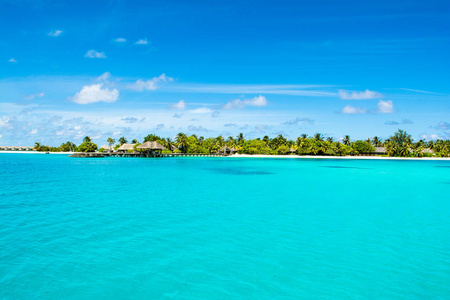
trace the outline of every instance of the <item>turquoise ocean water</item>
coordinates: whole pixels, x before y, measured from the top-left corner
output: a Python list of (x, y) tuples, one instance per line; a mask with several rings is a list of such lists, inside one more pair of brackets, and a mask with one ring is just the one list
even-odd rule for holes
[(0, 154), (0, 299), (442, 299), (450, 299), (450, 161), (414, 161), (226, 158), (169, 158), (163, 159), (109, 158), (89, 159), (71, 158), (61, 155), (17, 154)]

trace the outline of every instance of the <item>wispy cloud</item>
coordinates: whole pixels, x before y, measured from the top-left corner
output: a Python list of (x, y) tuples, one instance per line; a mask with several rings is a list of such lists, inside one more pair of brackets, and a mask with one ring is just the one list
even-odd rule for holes
[(60, 36), (63, 32), (62, 30), (57, 30), (53, 31), (50, 31), (48, 34), (48, 36), (56, 37)]
[(365, 91), (352, 91), (338, 90), (338, 92), (340, 99), (347, 100), (360, 100), (371, 99), (376, 98), (384, 96), (383, 95), (377, 92), (366, 89)]
[(297, 125), (301, 124), (306, 125), (314, 125), (315, 121), (311, 119), (307, 118), (298, 118), (298, 117), (292, 120), (289, 120), (283, 123), (285, 125)]
[(37, 93), (29, 95), (22, 97), (26, 100), (32, 100), (38, 97), (39, 97), (39, 98), (44, 96), (45, 95), (42, 91), (41, 93)]
[(91, 49), (93, 50), (89, 50), (85, 55), (85, 57), (90, 58), (106, 58), (106, 56), (104, 52), (96, 52), (98, 51)]
[(17, 63), (17, 60), (14, 58), (10, 58), (8, 61), (8, 62), (13, 63)]
[(392, 101), (390, 100), (382, 101), (384, 100), (379, 100), (378, 105), (377, 103), (378, 111), (379, 113), (388, 114), (393, 113), (394, 111), (394, 106)]
[(202, 126), (199, 126), (189, 125), (187, 129), (189, 130), (187, 131), (196, 132), (206, 132), (211, 131), (207, 129)]
[(263, 107), (267, 105), (267, 99), (263, 96), (261, 95), (250, 99), (246, 99), (240, 100), (242, 99), (236, 99), (231, 101), (224, 105), (224, 109), (243, 109), (248, 106), (261, 107)]
[(111, 77), (111, 73), (109, 72), (105, 72), (99, 76), (96, 80), (102, 82), (107, 82), (109, 81)]
[(120, 119), (126, 123), (136, 123), (138, 120), (138, 118), (134, 117), (128, 117), (126, 118), (125, 118)]
[(354, 107), (350, 105), (346, 105), (340, 112), (342, 114), (364, 114), (366, 113), (366, 109), (358, 107)]
[(442, 139), (444, 138), (436, 134), (423, 134), (419, 137), (422, 139), (427, 140), (435, 140)]
[(212, 118), (218, 118), (220, 116), (220, 112), (218, 111), (214, 111), (211, 115)]
[(103, 83), (98, 84), (94, 84), (89, 86), (84, 86), (80, 92), (76, 93), (72, 100), (74, 102), (80, 104), (89, 104), (93, 103), (100, 102), (112, 103), (118, 100), (119, 92), (116, 88), (111, 90), (107, 88), (103, 88)]
[(159, 76), (145, 81), (140, 79), (135, 82), (135, 83), (128, 85), (128, 88), (137, 91), (152, 90), (156, 90), (158, 86), (159, 83), (168, 82), (172, 82), (173, 78), (166, 76), (164, 73)]
[(440, 122), (436, 128), (438, 129), (445, 130), (450, 130), (450, 123), (442, 121), (443, 122)]
[(389, 121), (385, 122), (385, 125), (406, 125), (413, 124), (413, 121), (412, 121), (408, 119), (403, 119), (403, 120), (399, 122), (395, 121)]
[(114, 41), (118, 43), (123, 43), (127, 41), (125, 38), (116, 38)]
[(137, 45), (147, 45), (149, 43), (147, 39), (145, 38), (143, 39), (141, 39), (134, 43)]
[(400, 88), (398, 89), (403, 90), (410, 91), (419, 93), (430, 94), (439, 95), (441, 94), (433, 92), (427, 91), (414, 89), (404, 88)]
[(196, 114), (208, 114), (213, 112), (210, 108), (202, 107), (201, 108), (193, 109), (188, 111), (189, 113)]
[(338, 94), (334, 90), (330, 91), (325, 89), (333, 87), (329, 85), (252, 85), (237, 85), (215, 84), (190, 84), (188, 85), (178, 85), (172, 88), (173, 91), (184, 92), (206, 93), (221, 94), (266, 94), (289, 95), (301, 96), (322, 97), (334, 97)]
[(180, 100), (180, 101), (170, 106), (173, 109), (178, 109), (180, 110), (185, 109), (187, 104), (186, 103), (184, 100)]
[(174, 113), (173, 118), (179, 118), (177, 119), (182, 118), (183, 114), (175, 114)]

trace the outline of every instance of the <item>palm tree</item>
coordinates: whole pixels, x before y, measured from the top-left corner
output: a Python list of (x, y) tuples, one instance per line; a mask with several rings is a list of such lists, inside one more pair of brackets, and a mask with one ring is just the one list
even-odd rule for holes
[(180, 132), (175, 138), (179, 148), (182, 152), (186, 153), (189, 146), (189, 143), (188, 138), (185, 133)]
[(120, 145), (122, 145), (128, 142), (126, 138), (124, 137), (120, 137), (118, 143), (119, 141)]
[(405, 131), (399, 129), (394, 135), (390, 137), (390, 141), (391, 153), (393, 153), (393, 155), (408, 156), (411, 154), (410, 150), (412, 142), (412, 138), (410, 134), (409, 134)]
[(314, 139), (317, 141), (323, 141), (323, 135), (319, 133), (317, 133), (314, 135)]
[(131, 143), (133, 144), (137, 144), (138, 143), (137, 139), (133, 139)]
[(41, 147), (41, 143), (39, 142), (35, 142), (35, 144), (34, 149), (38, 151), (40, 151)]
[(84, 137), (83, 142), (92, 142), (91, 138), (89, 136), (85, 136), (87, 137)]
[(331, 143), (335, 140), (334, 139), (333, 137), (328, 137), (326, 140)]
[(299, 136), (303, 139), (306, 139), (307, 138), (307, 134), (302, 134)]
[(372, 140), (372, 143), (374, 147), (381, 147), (382, 145), (382, 140), (380, 139), (376, 136), (374, 136)]
[(113, 145), (115, 144), (115, 139), (114, 139), (111, 137), (110, 136), (107, 140), (107, 142), (110, 148), (109, 150), (111, 150)]
[(237, 137), (237, 140), (238, 144), (241, 144), (245, 142), (244, 136), (243, 133), (239, 133)]
[(224, 140), (223, 135), (222, 137), (221, 135), (217, 137), (215, 142), (217, 145), (219, 149), (222, 148), (223, 144), (224, 146)]
[(342, 155), (343, 149), (342, 144), (338, 142), (336, 142), (331, 145), (333, 146), (331, 146), (333, 151), (340, 156)]
[(345, 136), (342, 141), (344, 145), (349, 146), (351, 142), (350, 137), (349, 135), (345, 135)]
[(173, 142), (172, 139), (168, 137), (168, 138), (165, 139), (165, 145), (168, 150), (172, 151)]

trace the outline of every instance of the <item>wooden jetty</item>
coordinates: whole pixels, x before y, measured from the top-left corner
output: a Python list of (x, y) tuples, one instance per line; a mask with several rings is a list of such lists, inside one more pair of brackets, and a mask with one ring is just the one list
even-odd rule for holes
[(150, 157), (154, 158), (177, 157), (222, 157), (229, 156), (229, 154), (202, 154), (180, 153), (164, 153), (138, 152), (129, 153), (125, 152), (106, 152), (102, 153), (92, 152), (83, 152), (79, 153), (74, 153), (68, 157), (89, 158), (102, 158), (113, 157), (144, 158), (142, 157), (150, 158)]

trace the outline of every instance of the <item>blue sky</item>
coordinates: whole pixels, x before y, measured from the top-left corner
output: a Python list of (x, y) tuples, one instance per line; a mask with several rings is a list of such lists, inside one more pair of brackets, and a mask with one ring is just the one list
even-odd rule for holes
[(317, 132), (339, 139), (348, 133), (354, 140), (376, 136), (387, 138), (400, 127), (417, 139), (450, 138), (450, 3), (446, 1), (153, 1), (1, 1), (0, 23), (0, 145), (32, 145), (36, 140), (53, 146), (69, 140), (78, 144), (88, 134), (99, 144), (105, 144), (108, 136), (142, 140), (149, 133), (172, 137), (179, 132), (206, 136), (236, 135), (242, 131), (246, 137), (276, 136), (281, 133), (293, 139), (303, 133), (311, 135)]

